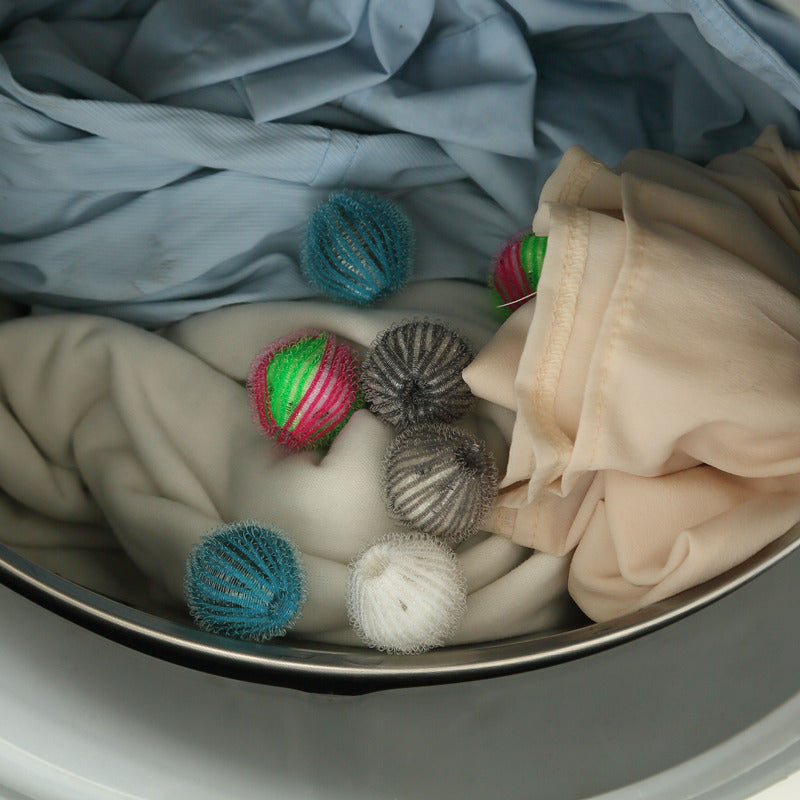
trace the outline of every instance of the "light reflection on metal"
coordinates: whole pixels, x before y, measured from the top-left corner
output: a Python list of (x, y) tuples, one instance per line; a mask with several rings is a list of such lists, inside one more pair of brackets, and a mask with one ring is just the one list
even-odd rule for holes
[(356, 694), (405, 686), (420, 686), (486, 678), (534, 670), (582, 657), (653, 632), (708, 605), (761, 574), (800, 546), (799, 524), (740, 566), (702, 585), (611, 622), (587, 624), (568, 630), (463, 646), (444, 648), (415, 656), (392, 656), (363, 648), (337, 646), (288, 639), (260, 644), (236, 641), (197, 630), (187, 621), (166, 619), (108, 599), (60, 577), (0, 545), (0, 582), (44, 607), (111, 640), (165, 660), (194, 669), (245, 680), (317, 692)]

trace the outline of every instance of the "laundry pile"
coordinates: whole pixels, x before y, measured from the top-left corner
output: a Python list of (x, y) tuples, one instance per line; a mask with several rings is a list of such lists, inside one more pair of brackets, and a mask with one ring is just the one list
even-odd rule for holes
[(571, 554), (569, 592), (592, 619), (607, 620), (695, 585), (745, 560), (800, 520), (800, 204), (800, 152), (786, 150), (772, 127), (751, 147), (717, 158), (704, 168), (652, 151), (633, 152), (613, 172), (580, 148), (569, 150), (545, 187), (532, 228), (549, 238), (535, 305), (518, 310), (464, 373), (474, 393), (516, 412), (507, 472), (486, 528), (553, 555)]
[[(465, 603), (447, 642), (475, 642), (558, 628), (574, 618), (574, 602), (593, 619), (609, 619), (701, 582), (739, 563), (800, 520), (800, 302), (800, 22), (755, 0), (509, 0), (426, 0), (405, 5), (383, 0), (225, 3), (176, 0), (31, 0), (0, 8), (0, 340), (0, 540), (37, 563), (109, 596), (158, 613), (184, 613), (187, 559), (219, 527), (257, 519), (286, 533), (304, 564), (304, 605), (290, 634), (351, 645), (363, 641), (364, 625), (352, 626), (353, 565), (371, 546), (432, 517), (386, 498), (385, 455), (399, 432), (369, 406), (382, 387), (374, 384), (320, 448), (289, 452), (254, 425), (247, 383), (257, 357), (270, 343), (304, 330), (329, 331), (364, 359), (380, 334), (412, 319), (441, 323), (465, 339), (476, 356), (462, 373), (476, 401), (453, 425), (481, 441), (496, 463), (500, 489), (477, 533), (450, 542), (462, 574)], [(339, 260), (329, 283), (323, 255), (303, 250), (313, 213), (341, 189), (395, 202), (413, 233), (413, 249), (390, 247), (398, 266), (387, 270), (361, 227), (341, 237), (345, 250), (367, 257), (355, 295), (344, 285), (353, 268)], [(539, 250), (524, 302), (510, 306), (486, 286), (495, 257), (509, 238), (533, 234)], [(373, 305), (358, 305), (363, 283)], [(437, 428), (436, 448), (451, 440)]]

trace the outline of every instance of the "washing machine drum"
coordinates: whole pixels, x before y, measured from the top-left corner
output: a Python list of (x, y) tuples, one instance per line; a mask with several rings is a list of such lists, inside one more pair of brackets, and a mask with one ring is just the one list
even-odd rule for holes
[[(421, 2), (404, 7), (374, 0), (332, 0), (326, 4), (44, 1), (0, 10), (0, 225), (0, 373), (4, 438), (0, 454), (0, 569), (6, 661), (0, 783), (14, 797), (77, 796), (486, 797), (586, 798), (632, 785), (640, 797), (701, 797), (717, 777), (765, 782), (791, 748), (778, 719), (797, 691), (794, 604), (798, 536), (792, 426), (800, 181), (800, 22), (791, 13), (750, 0), (634, 0), (597, 4), (541, 0)], [(495, 460), (501, 490), (475, 535), (447, 543), (460, 573), (446, 588), (455, 598), (443, 638), (371, 636), (367, 595), (353, 591), (354, 562), (370, 547), (437, 518), (399, 492), (387, 510), (383, 457), (396, 432), (355, 390), (346, 424), (328, 450), (287, 456), (252, 424), (266, 414), (258, 372), (296, 330), (307, 346), (334, 353), (330, 331), (352, 351), (342, 382), (370, 354), (384, 382), (397, 382), (397, 361), (374, 359), (377, 337), (412, 320), (421, 331), (433, 319), (465, 340), (464, 380), (479, 400), (461, 426)], [(290, 564), (303, 563), (303, 614), (270, 627), (268, 643), (227, 637), (184, 605), (187, 558), (222, 524), (266, 526)], [(374, 261), (392, 264), (392, 294), (365, 308), (317, 274), (310, 221), (324, 202), (346, 251), (367, 256), (340, 274), (374, 287)], [(507, 241), (518, 259), (523, 233), (535, 235), (545, 258), (512, 301), (500, 302), (485, 286)], [(449, 418), (411, 444), (450, 446)], [(714, 390), (700, 403), (685, 401), (684, 372)], [(775, 745), (747, 762), (748, 727)], [(455, 346), (434, 351), (432, 376), (453, 368)], [(672, 479), (657, 499), (622, 483)], [(647, 368), (659, 342), (668, 377), (660, 386)], [(462, 506), (487, 511), (477, 484), (462, 490)], [(405, 603), (410, 550), (390, 589)], [(622, 535), (648, 515), (648, 537), (631, 542)], [(686, 503), (677, 473), (704, 487)], [(564, 504), (532, 503), (545, 487)], [(558, 448), (572, 424), (571, 461)], [(633, 254), (647, 251), (648, 266), (634, 269)], [(715, 361), (709, 341), (728, 347)], [(651, 558), (668, 562), (656, 578)]]

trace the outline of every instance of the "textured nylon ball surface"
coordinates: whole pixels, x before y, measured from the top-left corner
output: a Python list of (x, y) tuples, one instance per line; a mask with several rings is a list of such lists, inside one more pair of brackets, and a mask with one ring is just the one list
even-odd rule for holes
[(507, 316), (530, 300), (536, 292), (547, 246), (547, 238), (530, 233), (510, 239), (494, 257), (490, 283), (496, 306), (502, 315)]
[(473, 351), (469, 344), (453, 330), (443, 324), (426, 320), (414, 320), (397, 325), (381, 333), (372, 345), (363, 361), (362, 382), (367, 403), (373, 413), (391, 424), (401, 428), (421, 422), (451, 422), (464, 415), (473, 406), (474, 398), (461, 375), (462, 371), (473, 359)]
[(306, 595), (305, 571), (299, 551), (281, 531), (255, 522), (246, 521), (221, 526), (195, 548), (186, 563), (185, 594), (190, 614), (200, 628), (215, 633), (246, 640), (264, 641), (284, 634), (298, 617)]
[(352, 414), (364, 402), (358, 387), (356, 354), (347, 344), (337, 342), (332, 333), (315, 331), (302, 331), (275, 341), (259, 354), (252, 364), (248, 380), (251, 413), (254, 419), (267, 434), (286, 449), (296, 451), (328, 446)]
[(408, 281), (412, 268), (414, 252), (414, 237), (411, 224), (406, 214), (396, 203), (368, 192), (351, 190), (333, 193), (310, 217), (301, 254), (301, 266), (306, 279), (312, 287), (334, 300), (361, 305), (366, 305), (394, 293)]
[(466, 581), (460, 563), (452, 551), (438, 540), (418, 534), (395, 533), (388, 536), (368, 548), (351, 566), (347, 598), (347, 608), (351, 623), (363, 641), (371, 647), (393, 653), (409, 654), (418, 653), (447, 644), (456, 631), (466, 611)]
[(481, 441), (464, 430), (446, 424), (423, 424), (406, 429), (393, 440), (387, 451), (384, 464), (384, 476), (387, 506), (390, 514), (416, 530), (439, 536), (448, 542), (455, 543), (475, 533), (494, 499), (497, 489), (497, 470), (492, 456)]

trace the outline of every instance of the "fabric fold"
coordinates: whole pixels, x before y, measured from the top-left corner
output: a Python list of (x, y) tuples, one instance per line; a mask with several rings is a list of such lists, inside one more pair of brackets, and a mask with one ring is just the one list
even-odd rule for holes
[[(753, 146), (714, 160), (703, 168), (664, 154), (642, 151), (632, 153), (612, 172), (580, 148), (569, 151), (544, 188), (532, 229), (550, 238), (534, 308), (526, 312), (527, 327), (513, 316), (464, 374), (475, 394), (511, 401), (517, 416), (506, 475), (487, 527), (521, 542), (557, 554), (573, 552), (569, 589), (580, 606), (594, 619), (609, 619), (713, 577), (748, 558), (800, 519), (800, 154), (785, 149), (775, 129), (767, 129)], [(497, 348), (521, 354), (514, 368), (497, 372)]]

